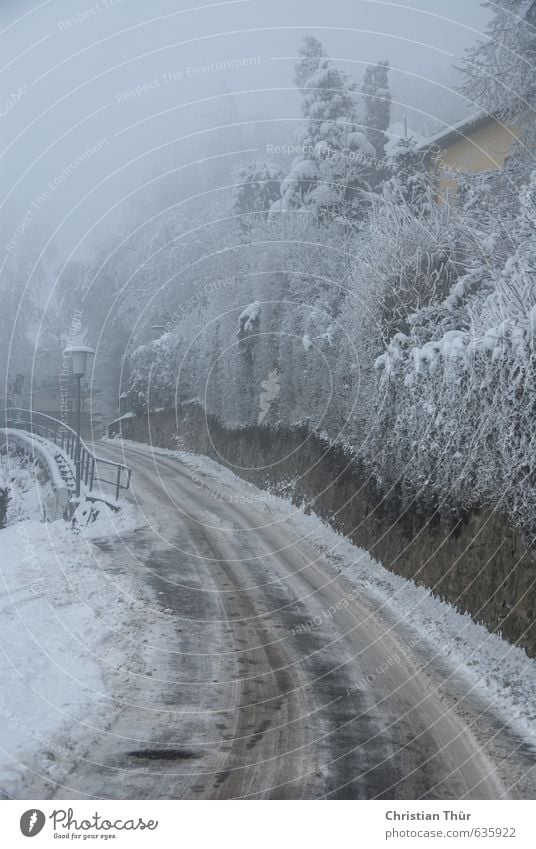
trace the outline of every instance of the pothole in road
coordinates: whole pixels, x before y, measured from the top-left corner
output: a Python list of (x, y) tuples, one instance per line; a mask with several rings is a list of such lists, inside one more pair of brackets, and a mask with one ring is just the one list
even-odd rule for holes
[(128, 756), (140, 759), (163, 760), (186, 760), (199, 758), (203, 756), (203, 752), (198, 752), (188, 749), (166, 748), (148, 748), (127, 752)]

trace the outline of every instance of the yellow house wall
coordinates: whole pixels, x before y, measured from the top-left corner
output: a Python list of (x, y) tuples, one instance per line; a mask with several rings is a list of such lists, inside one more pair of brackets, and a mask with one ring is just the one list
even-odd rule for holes
[(467, 133), (465, 137), (456, 140), (438, 154), (436, 164), (439, 169), (451, 172), (439, 181), (439, 195), (445, 197), (448, 192), (457, 192), (458, 185), (453, 172), (472, 173), (501, 169), (510, 152), (513, 145), (519, 136), (519, 128), (509, 127), (493, 121), (472, 132)]

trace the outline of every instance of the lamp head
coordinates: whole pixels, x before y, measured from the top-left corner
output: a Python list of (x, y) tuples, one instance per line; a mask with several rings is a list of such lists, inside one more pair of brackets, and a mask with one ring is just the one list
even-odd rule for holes
[(82, 377), (86, 372), (88, 358), (95, 355), (95, 351), (91, 347), (85, 346), (70, 346), (65, 349), (64, 354), (69, 354), (71, 358), (73, 374), (77, 377)]

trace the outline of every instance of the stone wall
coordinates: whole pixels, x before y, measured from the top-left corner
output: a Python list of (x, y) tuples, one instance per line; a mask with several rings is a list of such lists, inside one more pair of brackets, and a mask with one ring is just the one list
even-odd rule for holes
[(240, 476), (312, 510), (379, 560), (389, 569), (428, 587), (436, 594), (515, 643), (524, 646), (530, 655), (536, 656), (536, 558), (528, 552), (521, 534), (498, 513), (484, 510), (462, 513), (445, 504), (433, 508), (421, 500), (406, 501), (397, 491), (382, 492), (356, 459), (339, 447), (333, 447), (304, 428), (288, 430), (260, 427), (228, 430), (197, 406), (192, 404), (175, 411), (166, 411), (127, 420), (121, 423), (124, 437), (166, 448), (181, 448), (210, 456)]

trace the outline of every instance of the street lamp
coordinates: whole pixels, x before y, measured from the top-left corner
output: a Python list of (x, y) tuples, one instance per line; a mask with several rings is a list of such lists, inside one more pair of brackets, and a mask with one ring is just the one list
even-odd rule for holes
[(70, 354), (72, 366), (73, 374), (77, 381), (77, 436), (75, 456), (76, 482), (76, 497), (80, 497), (81, 477), (81, 446), (80, 442), (81, 436), (81, 379), (86, 372), (87, 363), (88, 357), (94, 356), (95, 352), (91, 347), (85, 346), (70, 346), (64, 350), (64, 354)]

